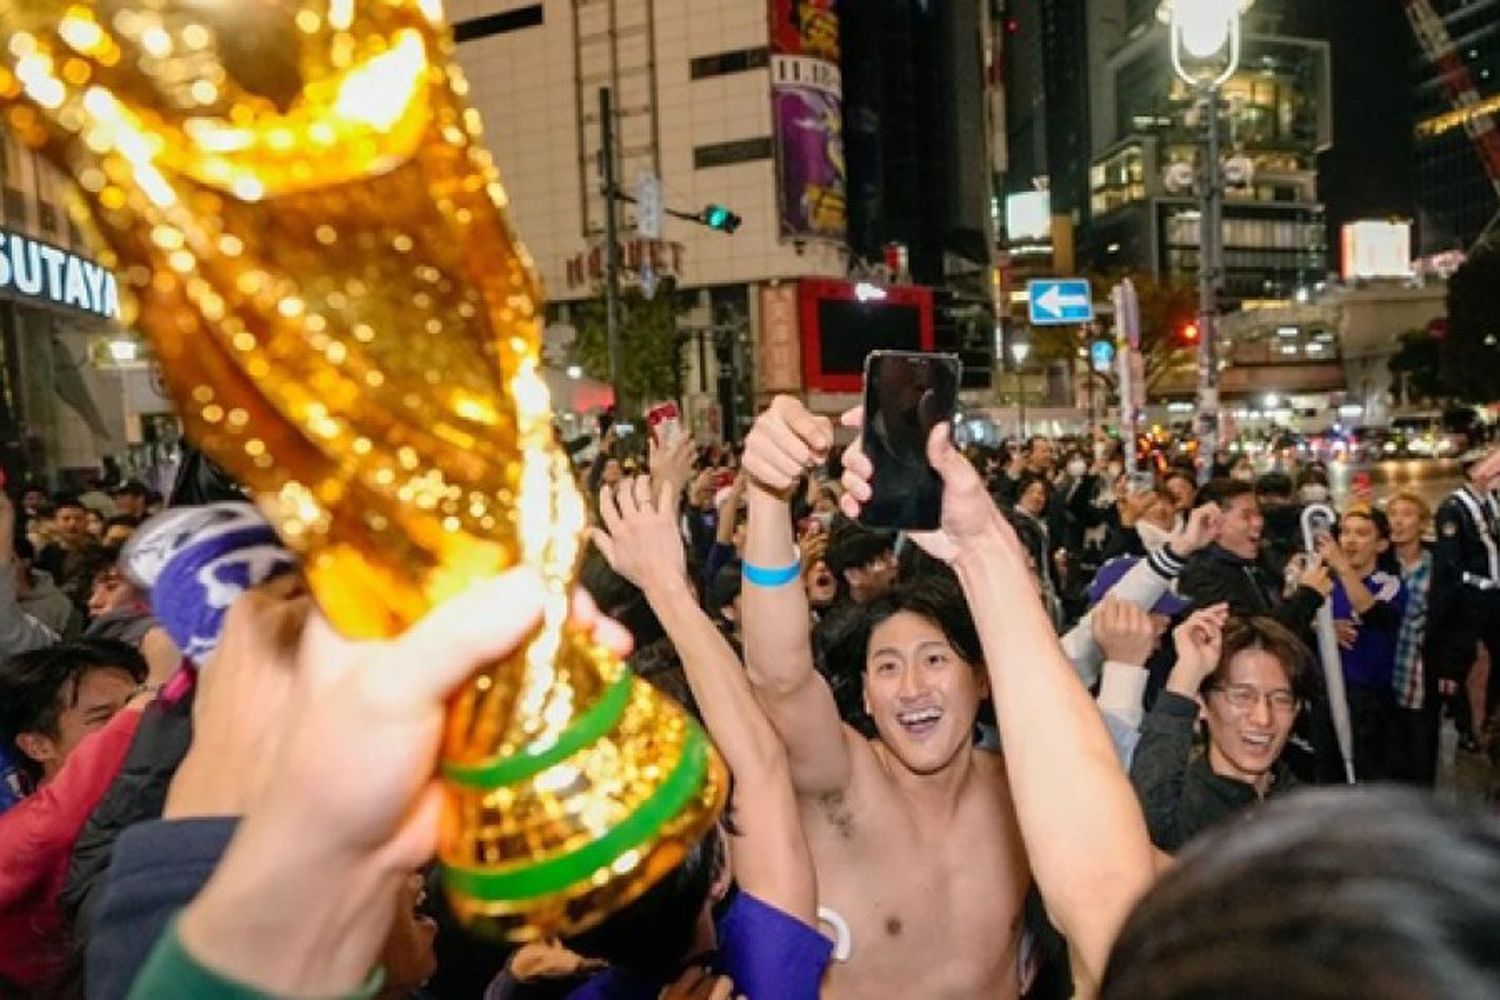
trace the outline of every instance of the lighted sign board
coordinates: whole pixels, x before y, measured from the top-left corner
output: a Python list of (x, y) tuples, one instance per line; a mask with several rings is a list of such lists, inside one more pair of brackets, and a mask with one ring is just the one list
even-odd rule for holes
[(118, 319), (120, 314), (119, 292), (115, 276), (101, 265), (68, 251), (0, 228), (0, 291), (12, 293), (17, 298), (72, 308), (106, 318)]
[(1050, 191), (1032, 191), (1006, 195), (1005, 217), (1007, 234), (1011, 243), (1046, 242), (1051, 239), (1051, 218)]
[(1341, 230), (1342, 258), (1342, 275), (1343, 279), (1404, 278), (1412, 275), (1411, 236), (1411, 224), (1407, 221), (1387, 221), (1365, 220), (1345, 224)]

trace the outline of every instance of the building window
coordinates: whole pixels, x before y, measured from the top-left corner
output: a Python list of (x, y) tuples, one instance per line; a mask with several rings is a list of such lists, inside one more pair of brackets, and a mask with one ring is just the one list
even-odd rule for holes
[(459, 43), (506, 33), (543, 24), (543, 4), (533, 4), (528, 6), (474, 18), (456, 23), (453, 28), (454, 40)]
[(690, 63), (690, 79), (697, 80), (768, 67), (769, 53), (768, 47), (756, 47), (694, 58)]
[(54, 206), (44, 201), (39, 201), (38, 206), (39, 227), (43, 233), (56, 234), (59, 230), (58, 215)]
[(772, 158), (772, 138), (767, 136), (759, 138), (740, 140), (697, 147), (694, 151), (694, 162), (695, 170), (753, 161)]

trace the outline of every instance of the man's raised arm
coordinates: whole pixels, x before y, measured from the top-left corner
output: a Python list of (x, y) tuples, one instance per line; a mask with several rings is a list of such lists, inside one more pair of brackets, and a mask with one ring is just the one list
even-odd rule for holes
[(677, 530), (677, 490), (671, 482), (657, 486), (643, 478), (623, 482), (617, 489), (606, 487), (601, 498), (601, 516), (606, 531), (594, 531), (595, 541), (614, 570), (641, 588), (681, 659), (687, 680), (709, 733), (734, 776), (734, 824), (749, 849), (734, 853), (736, 877), (741, 886), (757, 898), (811, 924), (816, 921), (816, 895), (811, 859), (802, 831), (789, 776), (786, 751), (755, 699), (735, 651), (698, 604), (688, 576), (681, 537)]
[(808, 412), (795, 398), (779, 396), (757, 420), (747, 440), (742, 466), (750, 480), (742, 596), (742, 625), (747, 672), (756, 694), (786, 748), (795, 787), (800, 794), (820, 794), (843, 790), (850, 778), (849, 735), (841, 723), (832, 693), (815, 668), (811, 638), (811, 621), (789, 509), (789, 496), (803, 474), (825, 459), (834, 442), (831, 422)]
[[(1083, 996), (1096, 992), (1115, 935), (1138, 898), (1152, 883), (1155, 861), (1139, 805), (1098, 711), (1063, 652), (1031, 579), (1026, 557), (1012, 529), (996, 509), (974, 468), (951, 445), (949, 426), (940, 425), (929, 440), (928, 459), (944, 481), (942, 525), (938, 531), (912, 534), (913, 541), (953, 566), (966, 594), (985, 654), (1013, 799), (1028, 857), (1046, 907), (1070, 943), (1076, 987)], [(853, 515), (870, 496), (871, 465), (856, 443), (845, 455), (845, 512)], [(846, 416), (846, 424), (857, 424), (857, 412)]]

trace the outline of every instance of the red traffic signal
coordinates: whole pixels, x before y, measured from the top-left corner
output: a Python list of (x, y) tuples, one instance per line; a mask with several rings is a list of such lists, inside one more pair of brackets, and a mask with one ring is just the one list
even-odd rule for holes
[(1188, 322), (1181, 327), (1178, 332), (1178, 339), (1181, 345), (1186, 346), (1197, 346), (1200, 340), (1200, 330), (1199, 325), (1195, 322)]

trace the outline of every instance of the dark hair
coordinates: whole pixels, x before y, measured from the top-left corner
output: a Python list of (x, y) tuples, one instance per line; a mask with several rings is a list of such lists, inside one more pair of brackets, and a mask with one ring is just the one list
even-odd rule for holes
[(1173, 479), (1183, 479), (1196, 488), (1197, 483), (1196, 478), (1192, 470), (1175, 464), (1166, 469), (1161, 478), (1163, 484)]
[(1031, 472), (1025, 472), (1018, 478), (1015, 490), (1015, 497), (1018, 502), (1023, 497), (1033, 484), (1041, 484), (1048, 500), (1051, 496), (1052, 488), (1046, 476)]
[[(116, 640), (89, 639), (55, 645), (17, 654), (0, 666), (0, 734), (10, 746), (20, 734), (34, 732), (56, 738), (61, 714), (76, 701), (79, 683), (86, 675), (96, 670), (111, 668), (125, 670), (137, 684), (143, 682), (148, 674), (147, 663), (136, 648)], [(16, 755), (19, 762), (36, 776), (36, 770), (29, 757), (19, 751)]]
[(52, 503), (54, 513), (58, 512), (65, 508), (76, 508), (88, 512), (89, 508), (82, 502), (78, 495), (70, 493), (60, 493), (53, 496)]
[(202, 505), (225, 501), (245, 501), (246, 493), (228, 473), (194, 446), (185, 443), (168, 500), (168, 507)]
[(859, 663), (867, 664), (870, 638), (876, 628), (899, 613), (911, 613), (928, 620), (938, 628), (958, 655), (977, 667), (984, 663), (984, 655), (977, 629), (962, 591), (953, 579), (939, 574), (928, 574), (902, 583), (894, 591), (871, 603), (865, 611), (858, 643)]
[(735, 560), (720, 568), (707, 588), (705, 606), (710, 615), (716, 619), (721, 618), (723, 609), (730, 606), (741, 595), (743, 567), (740, 561)]
[(1391, 528), (1389, 519), (1385, 512), (1364, 504), (1359, 504), (1346, 509), (1341, 517), (1345, 519), (1352, 518), (1363, 518), (1370, 521), (1375, 527), (1380, 538), (1388, 541), (1391, 536)]
[(895, 542), (894, 537), (888, 533), (871, 530), (850, 520), (835, 526), (829, 537), (824, 561), (839, 583), (841, 590), (845, 585), (843, 574), (846, 570), (863, 568), (879, 557), (893, 551)]
[(1315, 790), (1273, 800), (1246, 823), (1228, 824), (1197, 839), (1136, 906), (1114, 944), (1102, 981), (1101, 1000), (1143, 1000), (1166, 997), (1224, 1000), (1274, 995), (1281, 1000), (1312, 1000), (1335, 996), (1380, 1000), (1460, 1000), (1496, 996), (1500, 980), (1500, 825), (1492, 818), (1444, 804), (1431, 795), (1387, 785)]
[(148, 494), (148, 490), (144, 483), (138, 480), (129, 480), (117, 487), (112, 491), (114, 495), (118, 496), (122, 495), (137, 496), (144, 499)]
[(597, 958), (646, 978), (657, 978), (674, 972), (689, 956), (700, 916), (710, 895), (715, 877), (726, 861), (722, 835), (715, 826), (689, 850), (685, 859), (633, 902), (619, 910), (593, 928), (564, 941), (568, 948), (586, 957)]
[(1199, 489), (1194, 506), (1201, 506), (1211, 502), (1225, 509), (1234, 500), (1242, 496), (1256, 497), (1256, 487), (1252, 483), (1226, 478), (1211, 479)]
[(1255, 484), (1256, 491), (1259, 495), (1290, 498), (1293, 492), (1293, 486), (1290, 477), (1283, 473), (1277, 472), (1270, 472), (1259, 477)]
[(1299, 489), (1305, 485), (1313, 484), (1329, 486), (1329, 478), (1325, 469), (1313, 466), (1308, 466), (1301, 471), (1297, 478), (1297, 485)]
[(1310, 653), (1305, 644), (1291, 631), (1272, 618), (1259, 616), (1247, 618), (1231, 617), (1225, 627), (1219, 665), (1203, 686), (1205, 690), (1221, 686), (1227, 677), (1229, 665), (1235, 656), (1248, 649), (1263, 651), (1275, 658), (1282, 666), (1288, 678), (1289, 687), (1299, 699), (1305, 700), (1311, 696), (1315, 686)]
[(597, 547), (590, 543), (586, 550), (579, 569), (578, 581), (589, 593), (604, 614), (616, 620), (629, 631), (638, 647), (654, 642), (665, 633), (642, 592), (622, 576), (615, 573)]

